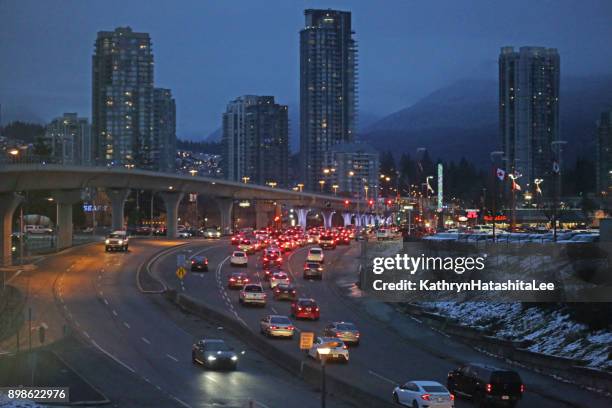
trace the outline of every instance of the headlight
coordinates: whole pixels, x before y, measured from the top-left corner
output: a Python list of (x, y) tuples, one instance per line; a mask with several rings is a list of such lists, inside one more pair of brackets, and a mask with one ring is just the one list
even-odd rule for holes
[(120, 245), (124, 244), (123, 243), (123, 240), (119, 240), (118, 243)]
[(329, 354), (331, 350), (329, 349), (331, 348), (319, 348), (318, 351), (320, 354)]
[(232, 356), (231, 359), (233, 361), (237, 361), (238, 359), (238, 357), (236, 356)]
[(108, 239), (106, 239), (105, 242), (105, 244), (110, 244), (110, 240)]
[(211, 355), (212, 356), (208, 356), (207, 359), (209, 361), (215, 361), (216, 359), (216, 357)]

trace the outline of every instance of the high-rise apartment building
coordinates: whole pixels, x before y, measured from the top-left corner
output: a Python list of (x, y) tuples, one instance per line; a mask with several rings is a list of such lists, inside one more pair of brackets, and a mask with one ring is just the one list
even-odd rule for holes
[[(503, 47), (499, 56), (499, 102), (500, 130), (507, 172), (516, 172), (522, 176), (516, 181), (522, 186), (535, 187), (534, 179), (543, 179), (542, 190), (546, 196), (552, 196), (554, 192), (554, 185), (552, 181), (554, 162), (559, 160), (553, 142), (559, 141), (559, 104), (560, 58), (556, 49), (539, 47), (522, 47), (517, 51), (512, 47)], [(560, 177), (557, 181), (560, 185)]]
[(305, 26), (300, 33), (300, 151), (303, 182), (307, 189), (315, 190), (322, 175), (324, 156), (334, 144), (354, 141), (357, 98), (357, 48), (351, 23), (351, 13), (342, 11), (307, 9), (305, 13)]
[(155, 88), (154, 91), (153, 137), (150, 151), (153, 159), (153, 163), (157, 163), (157, 168), (161, 171), (174, 171), (177, 151), (176, 124), (176, 105), (170, 89), (159, 88)]
[(50, 154), (53, 162), (60, 164), (73, 165), (90, 165), (92, 158), (91, 127), (87, 118), (82, 118), (78, 117), (77, 113), (64, 113), (64, 115), (53, 120), (46, 126), (44, 138), (44, 142), (50, 150)]
[(276, 104), (273, 96), (246, 95), (237, 98), (229, 103), (223, 117), (223, 134), (222, 138), (223, 150), (223, 173), (227, 179), (235, 181), (246, 181), (259, 184), (274, 183), (275, 186), (287, 186), (288, 170), (288, 106)]
[(346, 194), (352, 197), (364, 199), (376, 199), (378, 195), (378, 188), (380, 169), (380, 161), (379, 154), (374, 148), (367, 144), (354, 142), (355, 143), (343, 143), (335, 145), (324, 155), (323, 168), (323, 174), (319, 181), (319, 188), (324, 192), (330, 192)]
[(93, 69), (92, 78), (92, 130), (96, 163), (113, 166), (133, 165), (137, 167), (152, 169), (156, 169), (155, 155), (152, 151), (153, 141), (154, 65), (151, 41), (148, 33), (136, 33), (129, 27), (120, 27), (112, 31), (99, 31), (95, 44), (95, 50), (92, 60)]
[(596, 161), (597, 193), (600, 194), (612, 195), (612, 111), (601, 113), (601, 117), (597, 124), (597, 146)]

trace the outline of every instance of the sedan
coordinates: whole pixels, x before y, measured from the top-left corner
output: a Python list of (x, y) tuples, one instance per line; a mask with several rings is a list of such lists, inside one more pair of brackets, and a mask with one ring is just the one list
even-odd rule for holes
[(318, 305), (314, 299), (302, 298), (291, 304), (291, 315), (297, 319), (304, 319), (319, 320), (320, 316), (320, 311)]
[(246, 253), (242, 251), (234, 251), (231, 256), (230, 259), (230, 264), (234, 266), (242, 266), (246, 267), (248, 264), (248, 258)]
[(246, 284), (250, 282), (250, 279), (249, 279), (247, 274), (243, 272), (233, 272), (235, 273), (231, 273), (228, 279), (228, 288), (233, 289), (241, 288)]
[(270, 284), (270, 288), (273, 289), (279, 284), (290, 284), (290, 280), (288, 276), (285, 272), (279, 271), (280, 272), (275, 272), (271, 275), (269, 280)]
[(225, 367), (236, 370), (238, 362), (238, 356), (222, 339), (203, 339), (192, 345), (192, 362), (195, 364), (200, 364), (207, 368), (221, 368)]
[(206, 257), (202, 256), (193, 256), (191, 260), (191, 271), (208, 271), (208, 260)]
[(277, 315), (268, 315), (261, 319), (260, 324), (260, 331), (261, 333), (270, 337), (286, 337), (293, 338), (295, 328), (291, 321), (287, 316)]
[(323, 265), (319, 263), (315, 262), (307, 262), (304, 264), (303, 275), (303, 279), (316, 279), (321, 280), (323, 273)]
[(342, 341), (335, 338), (323, 337), (318, 337), (314, 342), (312, 347), (308, 351), (309, 356), (319, 361), (325, 359), (325, 361), (336, 360), (346, 363), (349, 361), (349, 351), (347, 346)]
[(347, 322), (332, 322), (325, 327), (324, 332), (325, 336), (338, 338), (347, 344), (359, 345), (360, 339), (360, 333), (353, 323)]
[(289, 284), (279, 284), (274, 288), (273, 293), (275, 300), (286, 300), (295, 301), (297, 297), (296, 289), (293, 285)]
[(418, 408), (424, 407), (439, 408), (454, 408), (454, 396), (440, 383), (433, 381), (411, 381), (396, 387), (393, 391), (393, 398), (394, 402), (400, 405)]

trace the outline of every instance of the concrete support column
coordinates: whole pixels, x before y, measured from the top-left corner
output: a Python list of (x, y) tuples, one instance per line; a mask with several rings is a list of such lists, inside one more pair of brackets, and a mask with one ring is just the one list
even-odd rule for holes
[(352, 214), (352, 215), (354, 218), (354, 224), (356, 227), (360, 227), (361, 226), (361, 222), (359, 214), (355, 213)]
[(72, 246), (73, 238), (73, 205), (77, 203), (81, 200), (81, 190), (58, 190), (51, 193), (57, 206), (56, 235), (56, 249), (61, 250)]
[(324, 228), (327, 229), (331, 229), (332, 227), (332, 218), (335, 211), (331, 210), (322, 210), (323, 219), (324, 223)]
[(177, 237), (178, 219), (178, 211), (179, 205), (185, 193), (179, 192), (163, 192), (158, 195), (160, 195), (164, 203), (166, 210), (166, 235), (168, 239), (173, 239)]
[(309, 209), (304, 207), (298, 207), (294, 209), (297, 215), (298, 219), (298, 223), (301, 228), (305, 231), (307, 227), (307, 215), (309, 211)]
[(223, 235), (230, 235), (233, 231), (232, 219), (233, 207), (234, 200), (231, 198), (216, 198), (215, 200), (217, 203), (220, 214), (221, 231)]
[(352, 214), (347, 212), (344, 212), (342, 215), (345, 227), (351, 224), (352, 216)]
[(24, 197), (16, 193), (2, 193), (0, 196), (0, 221), (1, 225), (0, 232), (0, 247), (1, 251), (0, 266), (10, 266), (12, 263), (12, 222), (14, 213), (23, 200)]
[(130, 189), (107, 189), (106, 192), (111, 202), (112, 212), (112, 230), (123, 230), (125, 222), (124, 209), (124, 205), (130, 193)]
[(260, 229), (265, 228), (271, 224), (276, 214), (277, 207), (273, 204), (268, 202), (256, 202), (255, 209), (255, 213), (256, 229)]

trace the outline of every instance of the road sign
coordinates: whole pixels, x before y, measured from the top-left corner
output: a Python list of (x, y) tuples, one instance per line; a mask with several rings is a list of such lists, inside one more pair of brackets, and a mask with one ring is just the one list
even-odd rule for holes
[(176, 273), (177, 277), (181, 280), (183, 280), (187, 272), (185, 268), (182, 266), (181, 266), (177, 268)]
[(300, 335), (300, 343), (299, 345), (301, 350), (307, 350), (311, 348), (313, 344), (314, 340), (314, 332), (301, 332)]
[(186, 258), (185, 254), (181, 253), (179, 254), (177, 254), (177, 267), (181, 267), (185, 265), (186, 259)]

